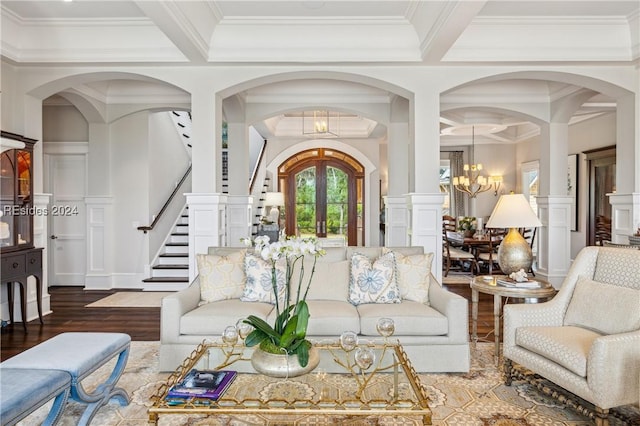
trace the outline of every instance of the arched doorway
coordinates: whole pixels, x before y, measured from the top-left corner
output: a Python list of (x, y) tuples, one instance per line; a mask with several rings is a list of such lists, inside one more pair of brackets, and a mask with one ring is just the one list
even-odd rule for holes
[(360, 246), (364, 244), (364, 167), (352, 157), (340, 151), (324, 148), (304, 150), (292, 156), (282, 163), (278, 169), (279, 188), (285, 195), (285, 227), (287, 235), (314, 236), (331, 240), (352, 246)]

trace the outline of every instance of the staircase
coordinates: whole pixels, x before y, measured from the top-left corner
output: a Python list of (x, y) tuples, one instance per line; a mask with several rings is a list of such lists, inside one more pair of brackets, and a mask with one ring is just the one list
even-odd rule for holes
[[(162, 251), (158, 256), (150, 270), (151, 277), (142, 280), (144, 291), (179, 291), (189, 286), (189, 238), (188, 207), (185, 207), (167, 238)], [(169, 114), (175, 125), (182, 142), (191, 157), (191, 116), (190, 112), (173, 111)], [(261, 217), (264, 213), (264, 196), (269, 187), (269, 178), (266, 177), (260, 192), (259, 204), (255, 209), (255, 218), (253, 222), (252, 235), (257, 235)], [(228, 194), (228, 150), (225, 146), (222, 151), (222, 194)], [(140, 230), (151, 231), (151, 227)]]
[(178, 291), (186, 288), (189, 284), (189, 273), (188, 256), (189, 246), (188, 239), (189, 235), (188, 214), (188, 207), (185, 208), (174, 226), (173, 230), (165, 242), (163, 252), (159, 255), (156, 263), (151, 269), (151, 277), (143, 280), (144, 285), (143, 291)]

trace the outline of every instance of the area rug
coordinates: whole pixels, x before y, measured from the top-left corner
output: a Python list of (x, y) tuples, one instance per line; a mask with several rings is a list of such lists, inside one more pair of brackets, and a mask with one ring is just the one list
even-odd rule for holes
[(172, 292), (153, 292), (134, 291), (130, 292), (118, 292), (87, 305), (84, 307), (91, 308), (122, 307), (160, 307), (162, 298), (168, 295), (172, 294)]
[(450, 272), (447, 276), (442, 278), (442, 283), (446, 285), (466, 285), (468, 286), (473, 278), (473, 276), (469, 274), (454, 274)]
[[(503, 385), (501, 374), (493, 364), (493, 343), (478, 343), (478, 349), (472, 351), (472, 367), (470, 372), (465, 374), (422, 374), (420, 378), (429, 395), (433, 425), (531, 426), (536, 425), (592, 425), (588, 419), (541, 394), (537, 390), (517, 381), (510, 387)], [(161, 382), (168, 377), (168, 373), (157, 372), (159, 342), (132, 342), (131, 354), (124, 373), (118, 384), (129, 392), (131, 403), (125, 408), (113, 403), (100, 409), (92, 422), (92, 426), (130, 426), (147, 424), (149, 399)], [(238, 418), (223, 416), (212, 417), (168, 415), (160, 417), (159, 426), (174, 426), (232, 425), (237, 426), (272, 424), (312, 425), (325, 423), (335, 425), (415, 425), (417, 422), (388, 416), (364, 420), (351, 419), (345, 420), (311, 418), (291, 419), (285, 422), (279, 420), (268, 422), (253, 416)], [(84, 409), (83, 405), (69, 401), (58, 426), (76, 425)], [(18, 425), (27, 426), (41, 424), (51, 404), (49, 403), (26, 418)], [(83, 382), (87, 388), (105, 379), (113, 367), (112, 363), (97, 371)], [(630, 406), (625, 409), (637, 418), (633, 424), (640, 424), (640, 409)], [(622, 426), (626, 424), (613, 418), (611, 426)]]

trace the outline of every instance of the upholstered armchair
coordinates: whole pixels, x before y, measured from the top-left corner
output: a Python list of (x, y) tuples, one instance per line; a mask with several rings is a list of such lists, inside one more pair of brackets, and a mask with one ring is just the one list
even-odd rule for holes
[(594, 405), (594, 409), (578, 399), (569, 399), (570, 405), (593, 418), (597, 424), (608, 424), (609, 408), (638, 403), (640, 383), (640, 251), (596, 246), (584, 248), (575, 259), (557, 295), (550, 301), (538, 304), (507, 305), (504, 309), (504, 352), (506, 384), (510, 386), (511, 380), (534, 377), (513, 368), (515, 363)]

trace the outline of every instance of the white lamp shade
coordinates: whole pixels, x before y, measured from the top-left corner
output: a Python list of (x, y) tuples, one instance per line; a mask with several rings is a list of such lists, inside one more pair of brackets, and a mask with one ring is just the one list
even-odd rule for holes
[(264, 205), (267, 206), (284, 206), (284, 193), (280, 192), (269, 192), (265, 193), (265, 198)]
[(523, 194), (510, 194), (508, 195), (501, 195), (486, 225), (487, 228), (526, 228), (543, 226), (542, 224), (526, 199)]

